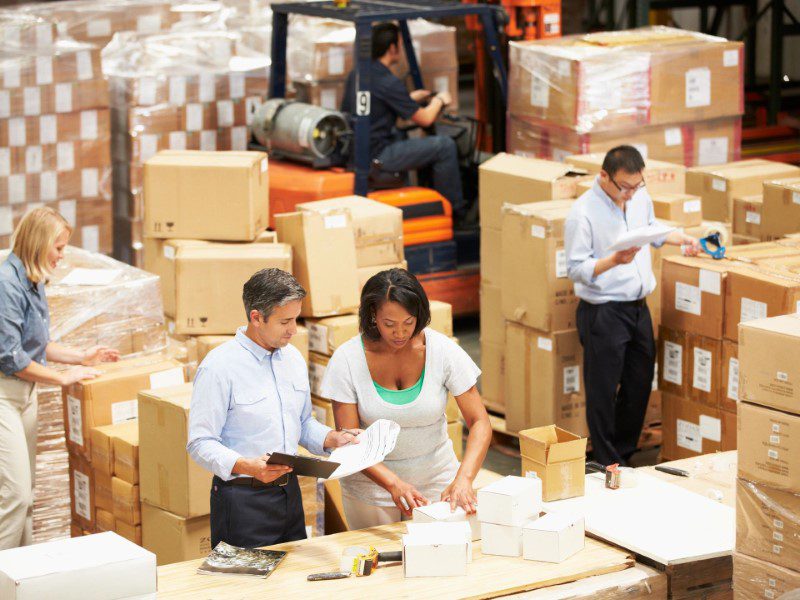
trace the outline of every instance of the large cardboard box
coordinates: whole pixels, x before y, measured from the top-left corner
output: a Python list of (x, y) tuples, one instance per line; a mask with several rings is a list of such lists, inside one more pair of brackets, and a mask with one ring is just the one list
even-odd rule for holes
[(146, 503), (142, 503), (142, 542), (144, 547), (155, 554), (159, 565), (168, 564), (206, 557), (211, 551), (210, 522), (208, 516), (201, 516), (187, 519)]
[(701, 208), (701, 202), (699, 197), (683, 193), (651, 193), (655, 215), (657, 219), (678, 223), (682, 226), (692, 227), (700, 225), (702, 221)]
[(522, 477), (529, 471), (535, 471), (542, 481), (543, 499), (546, 502), (584, 495), (585, 467), (587, 439), (553, 425), (519, 431), (520, 447), (522, 458)]
[(738, 478), (736, 488), (737, 525), (736, 530), (736, 547), (737, 551), (780, 566), (793, 569), (800, 565), (800, 495), (774, 489), (759, 483)]
[(774, 564), (753, 558), (737, 551), (733, 555), (733, 589), (736, 598), (757, 598), (783, 598), (800, 588), (800, 572), (778, 566)]
[(723, 341), (690, 333), (687, 336), (687, 385), (690, 399), (707, 405), (714, 408), (721, 408), (723, 347)]
[(505, 321), (502, 311), (502, 288), (481, 282), (480, 291), (480, 338), (482, 342), (501, 345), (505, 343)]
[(575, 311), (579, 302), (567, 273), (566, 254), (564, 247), (564, 224), (572, 204), (571, 200), (560, 200), (519, 205), (507, 205), (503, 208), (502, 263), (502, 300), (503, 316), (508, 320), (544, 331), (558, 331), (576, 327)]
[(502, 283), (502, 255), (499, 250), (502, 245), (502, 228), (496, 229), (484, 226), (480, 229), (480, 265), (481, 283), (487, 285), (499, 287)]
[(115, 519), (115, 532), (126, 539), (140, 546), (142, 545), (142, 530), (140, 524), (134, 525), (129, 524), (122, 520)]
[(139, 436), (138, 419), (126, 422), (125, 427), (117, 431), (112, 441), (114, 450), (114, 476), (131, 484), (138, 484), (139, 480)]
[(756, 239), (760, 241), (762, 237), (763, 203), (763, 194), (755, 194), (734, 198), (733, 203), (733, 211), (732, 228), (735, 235), (745, 236)]
[(354, 230), (349, 211), (344, 210), (332, 210), (325, 214), (307, 211), (275, 215), (275, 227), (281, 240), (293, 248), (293, 273), (308, 293), (302, 303), (302, 317), (321, 317), (342, 314), (355, 313), (360, 302), (360, 291), (358, 285), (356, 251), (354, 241)]
[(515, 432), (533, 427), (554, 424), (583, 437), (588, 435), (585, 419), (585, 388), (582, 375), (583, 353), (576, 329), (547, 333), (532, 329), (513, 323), (508, 323), (505, 351), (505, 391), (506, 425), (509, 431)]
[(688, 170), (686, 176), (686, 192), (701, 197), (703, 206), (703, 219), (731, 222), (733, 218), (733, 198), (761, 193), (763, 184), (767, 180), (800, 176), (800, 167), (778, 162), (759, 159), (751, 159), (742, 161), (707, 167), (696, 167)]
[(800, 254), (800, 250), (797, 245), (788, 243), (784, 244), (777, 241), (768, 241), (759, 243), (729, 246), (726, 250), (726, 258), (735, 260), (750, 264), (759, 265), (768, 265), (780, 259), (786, 259), (797, 258)]
[(738, 436), (740, 443), (738, 458), (738, 475), (749, 481), (759, 482), (773, 488), (790, 492), (796, 494), (800, 493), (800, 416), (787, 413), (740, 401), (738, 415)]
[(430, 306), (431, 320), (429, 327), (447, 336), (452, 338), (454, 333), (453, 328), (452, 305), (446, 302), (435, 300), (430, 300)]
[(330, 357), (326, 355), (310, 352), (308, 365), (309, 369), (309, 381), (311, 394), (320, 398), (324, 398), (321, 393), (322, 383)]
[(269, 213), (269, 195), (267, 154), (259, 152), (162, 151), (144, 163), (145, 234), (151, 237), (243, 241), (251, 241), (266, 227)]
[(739, 399), (739, 376), (740, 370), (738, 356), (738, 344), (727, 340), (723, 340), (723, 351), (721, 383), (720, 406), (722, 409), (730, 412), (736, 412)]
[(359, 334), (359, 315), (342, 315), (319, 319), (306, 319), (305, 323), (309, 333), (309, 351), (332, 356), (335, 350), (345, 342)]
[(91, 462), (93, 469), (109, 475), (113, 474), (114, 461), (113, 452), (113, 439), (115, 432), (119, 427), (123, 427), (128, 422), (123, 422), (118, 424), (94, 427), (91, 430)]
[(739, 335), (739, 324), (755, 320), (794, 313), (800, 308), (800, 274), (770, 272), (747, 268), (730, 270), (727, 280), (725, 306), (725, 337), (737, 342)]
[(141, 510), (140, 489), (139, 485), (132, 484), (116, 477), (112, 477), (112, 492), (114, 507), (113, 513), (116, 520), (124, 522), (132, 526), (141, 524)]
[[(103, 510), (113, 514), (113, 497), (112, 482), (113, 476), (96, 469), (92, 464), (92, 471), (94, 483), (94, 505), (97, 510)], [(112, 527), (106, 530), (115, 530)]]
[(481, 164), (479, 171), (479, 188), (481, 227), (500, 230), (502, 226), (502, 215), (501, 210), (504, 204), (519, 204), (549, 200), (574, 198), (578, 177), (586, 174), (585, 171), (557, 162), (528, 158), (501, 153)]
[(180, 386), (144, 391), (139, 394), (140, 451), (140, 475), (141, 499), (155, 506), (184, 517), (191, 517), (209, 514), (210, 509), (209, 498), (212, 474), (204, 470), (191, 459), (186, 450), (188, 439), (188, 419), (192, 388), (191, 383)]
[(70, 489), (71, 509), (72, 521), (86, 530), (93, 531), (95, 524), (95, 513), (96, 507), (95, 503), (94, 476), (91, 466), (87, 460), (80, 456), (69, 452), (69, 467)]
[(768, 238), (776, 238), (797, 232), (800, 221), (800, 175), (794, 174), (791, 178), (772, 181), (765, 181), (763, 187), (763, 221), (760, 233)]
[(137, 414), (136, 394), (141, 390), (180, 384), (185, 381), (183, 366), (177, 361), (157, 356), (151, 358), (149, 363), (143, 359), (133, 359), (112, 363), (106, 363), (97, 367), (104, 373), (95, 379), (81, 381), (64, 388), (65, 433), (69, 450), (82, 456), (87, 459), (91, 459), (91, 441), (90, 432), (93, 427), (112, 424), (135, 418)]
[(796, 315), (785, 315), (741, 324), (739, 332), (739, 399), (800, 415), (800, 364), (797, 359), (800, 352), (800, 317)]
[(115, 526), (116, 522), (113, 513), (97, 507), (96, 512), (96, 529), (97, 533), (100, 533), (108, 531), (115, 531)]
[(663, 438), (661, 454), (663, 459), (672, 460), (687, 458), (719, 451), (735, 450), (737, 433), (736, 428), (736, 415), (687, 399), (662, 392), (662, 422)]
[[(197, 346), (197, 363), (201, 363), (208, 353), (215, 348), (233, 339), (234, 335), (211, 335), (207, 336), (197, 336), (195, 339)], [(308, 362), (309, 344), (309, 330), (304, 326), (298, 324), (296, 333), (289, 343), (299, 350), (305, 361)]]
[(481, 354), (481, 368), (480, 389), (482, 398), (486, 407), (490, 410), (505, 414), (506, 405), (505, 382), (505, 342), (498, 344), (481, 340), (480, 346)]
[[(684, 194), (686, 169), (682, 164), (677, 164), (645, 158), (644, 180), (648, 191), (653, 197), (663, 194)], [(565, 162), (585, 171), (590, 174), (595, 175), (600, 173), (605, 156), (605, 153), (599, 152), (565, 157)], [(680, 213), (692, 214), (700, 211), (698, 206), (696, 211), (694, 205), (689, 205), (690, 211), (684, 211), (682, 205)], [(656, 214), (657, 218), (674, 219)]]
[(359, 267), (357, 270), (359, 290), (362, 290), (369, 280), (374, 276), (386, 270), (397, 269), (408, 270), (408, 263), (404, 259), (402, 262), (363, 267)]

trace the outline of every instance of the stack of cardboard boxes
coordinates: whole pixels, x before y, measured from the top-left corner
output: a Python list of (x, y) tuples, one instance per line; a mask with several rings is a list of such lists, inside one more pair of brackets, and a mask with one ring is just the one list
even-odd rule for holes
[(748, 322), (739, 326), (739, 434), (738, 475), (736, 492), (737, 516), (733, 585), (736, 596), (776, 598), (800, 587), (800, 444), (800, 373), (796, 354), (800, 351), (800, 316), (788, 315)]
[(665, 27), (651, 27), (620, 32), (597, 33), (529, 42), (511, 42), (510, 47), (508, 150), (515, 153), (562, 161), (567, 155), (606, 151), (612, 147), (635, 140), (644, 156), (688, 166), (718, 164), (739, 159), (741, 140), (741, 115), (743, 111), (743, 43)]

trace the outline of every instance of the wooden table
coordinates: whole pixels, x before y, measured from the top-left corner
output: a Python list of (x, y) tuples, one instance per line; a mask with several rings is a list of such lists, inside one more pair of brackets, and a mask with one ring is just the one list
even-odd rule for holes
[(400, 550), (400, 537), (406, 531), (405, 524), (397, 523), (391, 525), (321, 537), (271, 547), (288, 551), (288, 555), (276, 571), (267, 579), (202, 575), (195, 574), (202, 561), (197, 560), (158, 567), (158, 598), (212, 599), (257, 598), (271, 597), (333, 600), (355, 598), (490, 598), (577, 580), (586, 577), (619, 571), (630, 567), (635, 563), (629, 554), (597, 540), (586, 538), (586, 547), (582, 552), (559, 564), (536, 562), (522, 559), (482, 555), (480, 542), (473, 542), (473, 562), (468, 565), (468, 573), (465, 577), (404, 578), (401, 564), (382, 566), (371, 576), (324, 582), (306, 582), (306, 576), (312, 573), (337, 570), (342, 550), (349, 545), (373, 545), (380, 551)]

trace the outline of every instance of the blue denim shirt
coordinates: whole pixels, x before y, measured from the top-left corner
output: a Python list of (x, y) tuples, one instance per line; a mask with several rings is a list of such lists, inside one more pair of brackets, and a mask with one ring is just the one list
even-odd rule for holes
[(202, 362), (195, 377), (190, 407), (188, 452), (196, 463), (227, 481), (235, 477), (231, 472), (238, 458), (262, 456), (266, 452), (297, 453), (298, 443), (316, 455), (324, 455), (323, 443), (330, 429), (313, 418), (307, 367), (299, 351), (291, 345), (270, 352), (252, 341), (240, 327), (233, 339), (212, 350)]
[(0, 370), (4, 375), (11, 376), (24, 369), (33, 361), (46, 365), (46, 347), (49, 341), (49, 311), (45, 295), (45, 287), (43, 282), (35, 284), (29, 280), (24, 265), (12, 251), (0, 268)]

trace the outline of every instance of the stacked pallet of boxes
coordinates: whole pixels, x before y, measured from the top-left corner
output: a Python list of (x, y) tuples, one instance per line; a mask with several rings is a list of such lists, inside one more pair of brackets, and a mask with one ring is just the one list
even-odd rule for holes
[(47, 204), (60, 211), (75, 229), (72, 242), (90, 251), (110, 252), (112, 240), (111, 216), (108, 202), (111, 196), (111, 174), (109, 156), (110, 128), (108, 85), (103, 79), (99, 47), (58, 38), (54, 21), (13, 12), (6, 15), (0, 25), (3, 37), (3, 57), (0, 63), (0, 214), (0, 246), (7, 247), (14, 227), (31, 207)]
[(566, 155), (605, 151), (622, 143), (635, 143), (645, 157), (691, 166), (725, 163), (739, 158), (741, 141), (741, 115), (743, 111), (743, 44), (716, 37), (663, 27), (653, 27), (625, 31), (569, 36), (559, 39), (511, 43), (509, 52), (510, 72), (509, 112), (507, 141), (509, 152), (562, 161)]
[(738, 475), (736, 490), (737, 515), (733, 584), (737, 598), (778, 598), (800, 587), (800, 466), (800, 375), (797, 358), (800, 347), (800, 319), (796, 314), (752, 321), (739, 327), (740, 380)]

